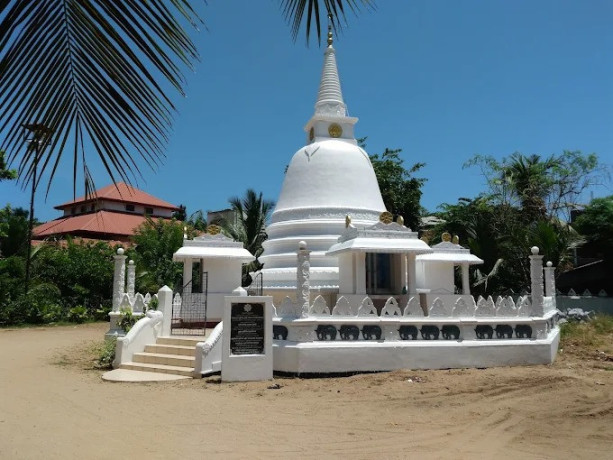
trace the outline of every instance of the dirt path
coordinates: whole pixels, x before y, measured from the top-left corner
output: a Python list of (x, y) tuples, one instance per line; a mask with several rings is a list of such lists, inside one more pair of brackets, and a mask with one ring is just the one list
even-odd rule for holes
[(107, 383), (100, 380), (101, 371), (90, 370), (83, 350), (103, 337), (107, 324), (0, 331), (0, 458), (90, 459), (131, 458), (345, 458), (349, 459), (384, 458), (514, 458), (532, 459), (555, 458), (613, 458), (613, 366), (596, 369), (596, 362), (562, 354), (553, 366), (472, 370), (426, 371), (404, 371), (330, 379), (275, 379), (281, 389), (268, 389), (272, 382), (221, 384), (215, 379), (148, 384)]

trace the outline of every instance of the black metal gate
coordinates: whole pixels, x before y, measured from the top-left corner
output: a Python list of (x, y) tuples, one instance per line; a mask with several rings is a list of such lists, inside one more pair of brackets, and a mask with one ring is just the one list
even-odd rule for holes
[[(176, 295), (173, 302), (171, 328), (171, 335), (205, 335), (206, 331), (207, 317), (208, 272), (202, 272), (202, 292), (186, 292), (184, 287), (179, 301)], [(188, 286), (191, 287), (191, 280)]]

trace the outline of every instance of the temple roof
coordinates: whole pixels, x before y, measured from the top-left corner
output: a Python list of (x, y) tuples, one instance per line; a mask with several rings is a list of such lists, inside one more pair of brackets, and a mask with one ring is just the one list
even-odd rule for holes
[(383, 253), (407, 253), (422, 254), (432, 252), (432, 249), (423, 241), (417, 238), (417, 234), (406, 227), (394, 222), (387, 224), (379, 222), (372, 226), (365, 228), (358, 228), (352, 225), (348, 226), (343, 234), (339, 237), (338, 242), (331, 247), (326, 255), (336, 255), (347, 251), (356, 252)]
[(81, 233), (100, 234), (121, 235), (130, 236), (134, 234), (134, 230), (140, 225), (145, 222), (147, 218), (143, 215), (104, 211), (103, 209), (98, 212), (60, 218), (47, 222), (36, 227), (33, 232), (35, 237), (39, 239), (49, 237), (55, 235)]
[(173, 255), (173, 261), (182, 261), (190, 259), (237, 259), (244, 263), (252, 262), (255, 258), (248, 250), (243, 248), (243, 243), (235, 241), (222, 234), (205, 234), (191, 240), (185, 239), (182, 247), (177, 250)]
[(448, 241), (444, 241), (437, 244), (432, 247), (432, 253), (428, 254), (424, 254), (417, 257), (417, 260), (422, 261), (449, 262), (457, 263), (482, 264), (485, 262), (476, 256), (470, 253), (469, 249), (467, 249), (458, 244)]
[(128, 185), (123, 182), (119, 182), (116, 184), (112, 184), (96, 191), (94, 195), (88, 197), (82, 196), (74, 200), (55, 206), (55, 209), (63, 209), (67, 207), (86, 202), (103, 199), (105, 200), (141, 204), (145, 206), (163, 208), (173, 210), (178, 210), (178, 207), (155, 197), (132, 186)]

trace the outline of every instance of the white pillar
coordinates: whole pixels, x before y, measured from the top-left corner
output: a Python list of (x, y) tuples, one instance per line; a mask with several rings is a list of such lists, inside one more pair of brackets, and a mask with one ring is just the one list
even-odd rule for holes
[(462, 293), (465, 295), (470, 295), (469, 269), (469, 264), (467, 263), (462, 263), (461, 267), (462, 275)]
[(361, 295), (366, 295), (366, 266), (365, 268), (366, 253), (362, 252), (355, 253), (356, 259), (355, 258), (356, 268), (356, 294)]
[(122, 298), (125, 291), (125, 261), (127, 256), (124, 255), (124, 248), (117, 248), (117, 255), (114, 255), (114, 266), (113, 297), (112, 312), (119, 312), (119, 310)]
[(551, 266), (553, 265), (551, 261), (548, 261), (544, 269), (545, 277), (545, 296), (556, 296), (555, 287), (555, 267)]
[(190, 257), (184, 260), (183, 267), (183, 280), (182, 282), (183, 286), (182, 295), (184, 295), (192, 292), (192, 283), (193, 261)]
[(538, 254), (539, 248), (535, 246), (531, 248), (532, 255), (530, 257), (531, 294), (532, 308), (533, 312), (532, 316), (536, 316), (540, 317), (544, 315), (543, 286), (543, 271), (542, 262), (543, 256)]
[(408, 273), (408, 295), (416, 295), (416, 253), (410, 253), (407, 255), (408, 259), (407, 263)]
[(299, 248), (297, 252), (297, 288), (296, 297), (302, 317), (307, 317), (308, 315), (310, 303), (310, 252), (307, 248), (307, 243), (304, 241), (299, 241)]
[(167, 286), (163, 286), (158, 292), (158, 311), (161, 311), (163, 315), (161, 336), (170, 336), (171, 332), (172, 311), (173, 307), (173, 293), (171, 289)]
[(555, 309), (556, 305), (556, 298), (555, 275), (555, 268), (550, 260), (548, 261), (544, 269), (545, 279), (545, 295), (551, 297), (553, 306)]
[(133, 260), (128, 261), (127, 274), (127, 292), (129, 296), (131, 302), (133, 302), (135, 297), (135, 264)]
[(401, 292), (405, 293), (404, 292), (408, 293), (407, 269), (407, 255), (403, 253), (401, 255), (400, 253), (401, 261), (400, 265), (401, 275)]

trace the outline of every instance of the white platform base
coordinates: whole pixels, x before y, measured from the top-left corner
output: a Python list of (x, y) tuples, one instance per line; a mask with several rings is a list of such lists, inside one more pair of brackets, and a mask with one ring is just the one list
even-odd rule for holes
[(387, 371), (399, 369), (427, 369), (476, 368), (527, 365), (550, 364), (554, 361), (557, 351), (560, 338), (559, 327), (554, 327), (545, 339), (438, 341), (359, 341), (351, 342), (329, 341), (303, 342), (273, 341), (273, 361), (274, 371), (295, 374), (316, 374), (379, 371)]

